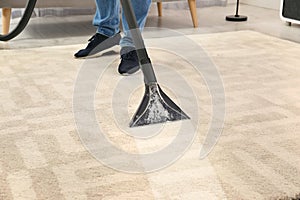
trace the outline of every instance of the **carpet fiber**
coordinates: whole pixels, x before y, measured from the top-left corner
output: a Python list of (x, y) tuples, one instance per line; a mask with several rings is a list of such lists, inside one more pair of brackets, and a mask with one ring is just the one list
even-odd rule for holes
[[(234, 32), (188, 36), (203, 47), (218, 68), (224, 84), (226, 99), (226, 117), (223, 133), (218, 143), (209, 156), (203, 160), (198, 159), (202, 142), (209, 127), (212, 106), (209, 92), (202, 77), (187, 62), (159, 49), (151, 49), (150, 54), (154, 62), (171, 66), (176, 64), (173, 69), (187, 79), (198, 99), (199, 119), (197, 136), (193, 144), (183, 157), (170, 166), (154, 173), (142, 174), (131, 174), (117, 171), (105, 166), (95, 159), (82, 145), (78, 136), (72, 110), (72, 101), (74, 85), (79, 68), (87, 62), (73, 59), (73, 53), (84, 45), (61, 46), (14, 50), (1, 50), (0, 67), (0, 199), (8, 200), (13, 199), (56, 199), (179, 199), (276, 199), (287, 196), (293, 197), (300, 192), (300, 137), (299, 133), (300, 123), (300, 57), (300, 45), (251, 31)], [(130, 81), (141, 78), (141, 73), (127, 78), (117, 75), (118, 54), (106, 54), (116, 59), (106, 70), (97, 90), (95, 107), (99, 122), (110, 135), (108, 136), (117, 147), (134, 152), (143, 152), (152, 151), (167, 144), (172, 134), (167, 132), (164, 136), (145, 141), (138, 142), (122, 133), (113, 118), (111, 104), (114, 84), (122, 79)], [(128, 109), (128, 116), (124, 117), (124, 124), (128, 121), (139, 103), (143, 90), (141, 81), (141, 87), (132, 92)], [(89, 60), (101, 66), (102, 56)], [(169, 91), (171, 96), (176, 99), (176, 95)], [(157, 75), (161, 80), (164, 75)]]

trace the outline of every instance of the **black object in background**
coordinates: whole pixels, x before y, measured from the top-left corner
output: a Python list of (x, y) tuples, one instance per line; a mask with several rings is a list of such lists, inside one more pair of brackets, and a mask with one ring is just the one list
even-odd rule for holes
[(282, 15), (284, 18), (293, 19), (291, 20), (296, 20), (300, 21), (300, 0), (284, 0), (283, 2)]
[(1, 35), (0, 33), (0, 41), (7, 41), (12, 39), (21, 33), (24, 29), (28, 23), (31, 17), (33, 11), (35, 7), (37, 0), (28, 0), (26, 5), (24, 13), (20, 20), (18, 24), (12, 31), (5, 35)]
[(233, 15), (226, 16), (226, 20), (228, 21), (232, 21), (237, 22), (247, 21), (247, 16), (240, 15), (238, 14), (239, 12), (239, 0), (237, 0), (236, 7), (236, 13), (237, 14)]

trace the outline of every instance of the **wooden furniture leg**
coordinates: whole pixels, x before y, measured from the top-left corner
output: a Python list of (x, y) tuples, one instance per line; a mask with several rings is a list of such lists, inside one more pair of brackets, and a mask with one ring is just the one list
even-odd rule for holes
[(9, 32), (10, 23), (11, 15), (11, 8), (2, 8), (2, 33), (4, 34), (8, 34)]
[(158, 16), (161, 17), (162, 15), (162, 2), (157, 2)]
[(196, 5), (196, 0), (188, 0), (188, 2), (190, 10), (193, 23), (193, 24), (195, 28), (198, 27), (198, 19)]

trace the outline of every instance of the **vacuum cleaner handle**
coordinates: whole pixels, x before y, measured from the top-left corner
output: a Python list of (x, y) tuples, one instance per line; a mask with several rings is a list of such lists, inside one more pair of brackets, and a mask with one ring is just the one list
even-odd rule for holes
[(31, 17), (33, 11), (35, 7), (37, 0), (28, 0), (28, 2), (25, 9), (23, 16), (20, 20), (18, 24), (15, 29), (11, 32), (5, 35), (1, 35), (0, 33), (0, 41), (7, 41), (12, 39), (18, 35), (23, 31), (26, 26), (28, 22)]
[[(153, 83), (157, 83), (156, 77), (152, 66), (150, 58), (148, 56), (140, 30), (137, 24), (136, 18), (131, 4), (130, 0), (120, 0), (122, 5), (125, 16), (128, 24), (129, 30), (135, 46), (141, 67), (144, 77), (144, 81), (146, 85), (152, 84)], [(143, 2), (142, 0), (141, 3)]]

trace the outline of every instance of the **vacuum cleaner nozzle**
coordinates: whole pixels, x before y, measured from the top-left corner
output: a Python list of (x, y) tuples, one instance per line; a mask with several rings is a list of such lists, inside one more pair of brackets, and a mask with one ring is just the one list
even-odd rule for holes
[(164, 123), (168, 121), (175, 121), (179, 120), (190, 119), (190, 117), (183, 112), (169, 97), (165, 94), (157, 83), (153, 83), (148, 85), (146, 84), (144, 97), (137, 111), (133, 117), (129, 125), (131, 127), (136, 127), (140, 126), (160, 123)]

